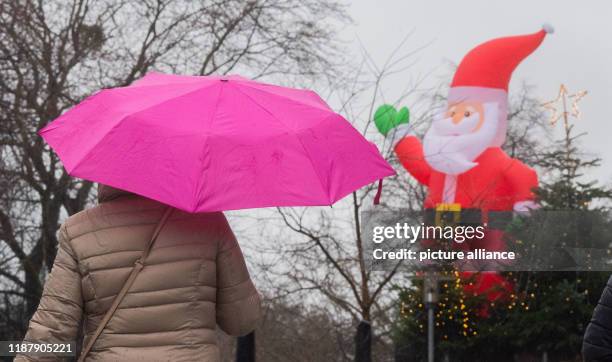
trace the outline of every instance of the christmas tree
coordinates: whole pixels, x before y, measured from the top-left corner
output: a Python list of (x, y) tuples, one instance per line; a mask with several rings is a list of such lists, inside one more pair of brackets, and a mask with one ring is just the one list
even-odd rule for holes
[[(586, 172), (601, 165), (601, 159), (583, 154), (579, 147), (579, 141), (585, 134), (575, 134), (574, 125), (569, 122), (569, 117), (578, 113), (569, 112), (564, 108), (558, 118), (563, 118), (563, 136), (555, 145), (538, 163), (548, 177), (535, 192), (542, 208), (525, 220), (532, 225), (525, 225), (514, 234), (520, 237), (522, 231), (536, 227), (543, 228), (539, 234), (556, 239), (557, 245), (600, 250), (610, 250), (610, 243), (607, 236), (610, 229), (610, 219), (607, 201), (612, 198), (612, 191), (594, 181), (584, 181)], [(519, 350), (545, 355), (554, 360), (572, 360), (579, 357), (584, 331), (610, 272), (588, 272), (588, 261), (575, 271), (533, 272), (526, 271), (514, 273), (516, 297), (524, 307), (523, 312), (519, 309), (507, 314), (505, 327), (512, 333), (515, 346)], [(543, 216), (554, 221), (554, 230), (547, 230), (540, 221)], [(527, 240), (533, 244), (551, 242), (551, 240)], [(562, 85), (560, 96), (565, 97), (565, 89)], [(553, 126), (557, 121), (553, 118)]]
[[(579, 360), (583, 333), (609, 276), (609, 272), (567, 271), (519, 271), (502, 273), (513, 285), (513, 292), (493, 300), (468, 292), (472, 280), (461, 277), (458, 271), (449, 270), (441, 273), (451, 280), (440, 283), (440, 295), (435, 311), (436, 359), (452, 361), (511, 361), (518, 359)], [(549, 242), (548, 238), (540, 239), (534, 238), (533, 229), (543, 226), (537, 224), (540, 217), (558, 218), (553, 230), (540, 230), (539, 236), (545, 234), (563, 246), (568, 242), (602, 250), (610, 250), (608, 238), (611, 221), (606, 202), (612, 199), (612, 191), (592, 181), (584, 181), (586, 172), (600, 165), (601, 160), (583, 155), (579, 147), (579, 140), (584, 134), (575, 135), (573, 126), (569, 122), (570, 113), (563, 110), (563, 137), (537, 162), (546, 177), (535, 192), (541, 208), (527, 218), (516, 220), (508, 229), (514, 242), (532, 246)], [(399, 289), (399, 313), (394, 333), (398, 361), (426, 361), (427, 342), (426, 337), (427, 314), (423, 300), (423, 281), (416, 278), (410, 287)], [(560, 220), (571, 217), (571, 222)]]

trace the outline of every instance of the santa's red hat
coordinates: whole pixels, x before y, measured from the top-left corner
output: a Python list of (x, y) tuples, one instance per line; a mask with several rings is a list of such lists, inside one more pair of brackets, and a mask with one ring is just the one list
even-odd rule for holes
[(472, 49), (463, 59), (458, 66), (451, 84), (448, 99), (450, 103), (466, 100), (472, 100), (482, 102), (496, 102), (500, 104), (500, 122), (494, 144), (500, 146), (505, 141), (507, 110), (507, 92), (512, 73), (519, 64), (523, 60), (539, 47), (546, 35), (555, 31), (550, 25), (544, 25), (540, 31), (531, 34), (498, 38), (483, 43)]
[(467, 86), (474, 86), (492, 88), (497, 88), (507, 90), (511, 76), (515, 68), (541, 44), (546, 34), (554, 32), (551, 26), (545, 25), (542, 30), (532, 34), (506, 37), (494, 39), (481, 44), (470, 51), (462, 60), (457, 69), (450, 87)]

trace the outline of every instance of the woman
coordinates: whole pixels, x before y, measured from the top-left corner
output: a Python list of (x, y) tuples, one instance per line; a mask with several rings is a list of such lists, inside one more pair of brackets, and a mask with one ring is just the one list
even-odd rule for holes
[[(172, 209), (133, 283), (85, 357), (85, 361), (219, 361), (220, 357), (215, 329), (217, 325), (230, 335), (244, 335), (253, 330), (260, 315), (260, 298), (250, 278), (239, 246), (223, 214), (219, 212), (194, 214)], [(89, 342), (131, 273), (136, 261), (142, 256), (159, 222), (168, 211), (168, 206), (118, 189), (99, 185), (99, 205), (72, 216), (60, 227), (58, 252), (52, 271), (46, 283), (38, 309), (31, 319), (25, 341), (40, 343), (53, 343), (75, 341), (83, 324), (84, 346)], [(38, 357), (20, 355), (15, 361), (33, 361)]]

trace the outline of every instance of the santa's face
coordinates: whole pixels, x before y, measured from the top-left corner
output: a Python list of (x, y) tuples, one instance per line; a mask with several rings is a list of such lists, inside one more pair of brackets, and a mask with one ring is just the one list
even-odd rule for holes
[[(462, 134), (478, 131), (482, 125), (484, 118), (484, 113), (483, 104), (478, 102), (459, 102), (461, 103), (450, 104), (445, 114), (446, 119), (450, 120), (454, 125), (458, 126), (457, 129), (465, 130), (466, 132)], [(448, 128), (452, 130), (453, 126)]]
[(477, 165), (474, 161), (486, 148), (490, 147), (495, 136), (498, 122), (498, 104), (493, 102), (485, 104), (471, 101), (450, 104), (444, 113), (433, 122), (424, 139), (424, 148), (425, 158), (432, 168), (442, 173), (454, 175), (463, 173)]

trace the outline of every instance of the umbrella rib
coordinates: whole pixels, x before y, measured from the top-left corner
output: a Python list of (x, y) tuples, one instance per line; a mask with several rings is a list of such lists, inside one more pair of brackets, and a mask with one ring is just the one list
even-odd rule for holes
[[(208, 127), (212, 132), (212, 123), (214, 122), (217, 112), (224, 86), (228, 82), (221, 82), (220, 88), (218, 94), (215, 104), (215, 107), (208, 121)], [(202, 177), (198, 178), (198, 183), (194, 191), (194, 195), (193, 199), (196, 204), (192, 209), (194, 213), (197, 208), (199, 203), (199, 199), (201, 191), (202, 183), (201, 184)], [(202, 152), (205, 153), (206, 151), (206, 142), (203, 142), (203, 148)], [(205, 174), (205, 170), (202, 168), (201, 176)], [(208, 137), (208, 135), (205, 136)]]
[[(326, 188), (320, 175), (312, 160), (308, 151), (301, 140), (298, 134), (294, 131), (289, 129), (287, 125), (270, 111), (250, 96), (237, 87), (236, 89), (248, 99), (267, 113), (273, 118), (277, 120), (280, 124), (284, 126), (288, 133), (295, 137), (300, 145), (304, 151), (319, 182), (322, 190), (327, 197), (329, 205), (332, 205), (330, 191)], [(334, 116), (334, 114), (330, 114), (330, 115), (324, 118), (321, 122), (325, 121), (329, 118)]]
[(323, 183), (322, 179), (310, 156), (310, 155), (299, 136), (300, 135), (294, 134), (293, 134), (308, 157), (307, 157), (310, 163), (313, 170), (317, 176), (318, 181), (319, 180), (321, 187), (323, 191), (327, 197), (328, 203), (329, 205), (333, 204), (329, 189), (327, 189)]

